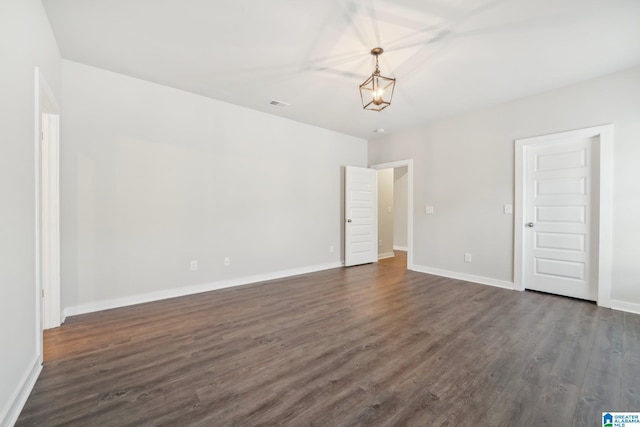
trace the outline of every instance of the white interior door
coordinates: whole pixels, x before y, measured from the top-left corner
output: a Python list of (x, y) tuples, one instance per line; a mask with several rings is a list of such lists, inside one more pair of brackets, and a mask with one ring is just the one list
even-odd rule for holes
[(346, 166), (345, 173), (345, 265), (349, 266), (377, 262), (377, 170), (350, 166)]
[(59, 250), (60, 246), (59, 239), (59, 116), (51, 114), (41, 114), (41, 128), (42, 132), (41, 141), (41, 267), (42, 293), (42, 329), (54, 328), (60, 326), (60, 257)]
[(524, 288), (590, 300), (597, 300), (597, 284), (595, 278), (593, 255), (597, 252), (592, 245), (597, 244), (597, 222), (595, 204), (598, 200), (598, 184), (594, 178), (597, 167), (592, 161), (598, 157), (593, 155), (593, 138), (575, 137), (531, 145), (526, 148), (525, 166), (524, 224), (517, 224), (524, 227)]

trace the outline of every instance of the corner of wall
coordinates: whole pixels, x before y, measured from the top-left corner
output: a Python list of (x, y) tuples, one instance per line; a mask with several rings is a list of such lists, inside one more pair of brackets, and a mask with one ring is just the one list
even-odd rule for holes
[(14, 391), (10, 399), (0, 415), (0, 426), (5, 427), (13, 426), (16, 422), (35, 384), (42, 369), (41, 360), (39, 356), (35, 356), (30, 364), (28, 369), (24, 373), (20, 382)]

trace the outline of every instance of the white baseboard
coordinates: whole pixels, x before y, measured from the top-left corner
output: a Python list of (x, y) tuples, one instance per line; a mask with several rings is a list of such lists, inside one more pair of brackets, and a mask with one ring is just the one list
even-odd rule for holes
[(393, 250), (405, 251), (406, 253), (408, 250), (409, 249), (405, 246), (398, 246), (394, 245), (393, 248)]
[(422, 266), (413, 264), (409, 269), (415, 271), (439, 276), (461, 280), (481, 284), (507, 289), (514, 290), (514, 285), (512, 282), (496, 279), (462, 273)]
[[(438, 269), (417, 265), (408, 266), (409, 271), (410, 270), (445, 277), (497, 287), (507, 289), (514, 290), (514, 285), (512, 282), (496, 279), (456, 272)], [(635, 314), (640, 314), (640, 304), (616, 300), (611, 300), (610, 308), (616, 310), (627, 312)]]
[(42, 367), (39, 356), (35, 355), (27, 370), (24, 374), (21, 380), (13, 394), (11, 399), (5, 406), (0, 414), (0, 426), (5, 427), (10, 427), (14, 425), (18, 418), (35, 384), (42, 369)]
[(640, 304), (616, 300), (611, 300), (611, 308), (617, 310), (636, 314), (640, 314)]
[(118, 298), (100, 301), (68, 307), (64, 308), (63, 317), (71, 316), (139, 304), (216, 290), (231, 287), (244, 285), (298, 275), (341, 267), (345, 264), (341, 262), (335, 262), (326, 264), (276, 271), (274, 272), (214, 282), (175, 288)]
[(392, 252), (386, 252), (388, 253), (383, 253), (378, 255), (378, 260), (395, 257), (395, 254)]

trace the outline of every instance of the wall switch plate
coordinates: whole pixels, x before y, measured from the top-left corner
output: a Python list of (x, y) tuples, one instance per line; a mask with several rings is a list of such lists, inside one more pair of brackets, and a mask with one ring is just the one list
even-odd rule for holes
[(432, 206), (426, 206), (425, 209), (425, 213), (428, 214), (433, 214), (434, 212), (434, 207)]
[(230, 257), (225, 257), (224, 260), (224, 266), (229, 266), (230, 264)]
[(392, 212), (392, 210), (391, 206), (388, 206), (387, 208), (387, 212), (390, 213)]
[(191, 271), (195, 271), (198, 270), (198, 264), (197, 260), (192, 260), (190, 263), (190, 269)]
[(335, 249), (333, 245), (330, 245), (329, 247), (329, 251), (330, 253), (334, 253)]
[(472, 262), (471, 258), (471, 254), (469, 253), (465, 253), (464, 256), (464, 261), (470, 263)]
[(510, 204), (505, 204), (504, 207), (503, 212), (504, 210), (504, 214), (512, 214), (513, 212), (513, 206)]
[(379, 240), (379, 247), (383, 246), (382, 245), (382, 240)]

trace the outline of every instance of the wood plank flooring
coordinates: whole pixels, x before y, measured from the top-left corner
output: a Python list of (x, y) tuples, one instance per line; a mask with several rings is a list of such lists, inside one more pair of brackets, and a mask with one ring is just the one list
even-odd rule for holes
[(517, 292), (404, 270), (407, 260), (401, 255), (375, 264), (338, 269), (69, 318), (63, 326), (45, 333), (45, 366), (16, 426), (244, 426), (267, 425), (302, 426), (601, 426), (601, 411), (640, 411), (640, 316), (600, 308), (591, 303), (534, 292)]

